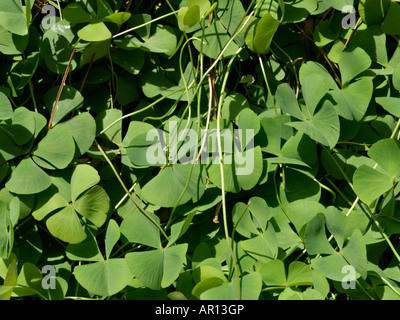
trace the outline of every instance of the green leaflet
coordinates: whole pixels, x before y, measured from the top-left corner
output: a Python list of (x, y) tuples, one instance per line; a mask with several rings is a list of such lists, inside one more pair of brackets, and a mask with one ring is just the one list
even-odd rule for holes
[[(151, 203), (165, 207), (174, 207), (185, 188), (191, 167), (189, 164), (176, 164), (171, 167), (167, 167), (164, 169), (154, 178), (145, 185), (142, 190), (142, 196)], [(179, 203), (183, 204), (191, 200), (197, 202), (202, 196), (204, 192), (205, 176), (205, 167), (198, 165), (193, 167), (187, 190)]]
[(396, 17), (400, 12), (400, 6), (399, 4), (395, 2), (391, 2), (382, 25), (382, 29), (386, 34), (393, 35), (397, 35), (400, 33), (400, 29), (396, 23), (395, 22)]
[[(291, 126), (292, 126), (308, 135), (313, 139), (323, 144), (333, 148), (339, 138), (340, 126), (338, 115), (332, 105), (328, 100), (325, 99), (320, 109), (316, 112), (316, 104), (320, 103), (318, 100), (307, 103), (308, 112), (300, 110), (298, 103), (293, 92), (286, 84), (281, 84), (282, 88), (279, 88), (277, 92), (278, 96), (277, 100), (282, 109), (294, 117), (302, 121), (286, 123)], [(315, 99), (314, 94), (311, 99)], [(321, 99), (322, 93), (319, 97)]]
[[(81, 260), (82, 258), (88, 261), (95, 261), (95, 262), (88, 264), (76, 266), (74, 269), (74, 274), (78, 282), (85, 288), (94, 294), (102, 296), (107, 296), (112, 295), (118, 292), (128, 285), (132, 278), (132, 274), (128, 266), (126, 259), (120, 258), (109, 258), (110, 254), (120, 235), (119, 231), (119, 227), (115, 220), (110, 220), (107, 227), (106, 238), (106, 257), (105, 261), (101, 256), (99, 248), (93, 236), (89, 234), (92, 250), (97, 253), (96, 258), (87, 259), (87, 257), (80, 257), (84, 254), (86, 254), (88, 248), (87, 245), (88, 240), (77, 245), (71, 244), (67, 247), (67, 251), (70, 255), (71, 259), (76, 260)], [(71, 256), (72, 251), (75, 255)]]
[(369, 204), (383, 194), (391, 189), (398, 178), (399, 165), (398, 162), (400, 155), (398, 142), (390, 139), (386, 139), (378, 142), (372, 146), (369, 152), (369, 156), (377, 163), (382, 170), (378, 170), (365, 165), (359, 167), (356, 171), (353, 178), (355, 189), (360, 198), (367, 202)]
[[(71, 178), (71, 183), (66, 185), (66, 195), (62, 195), (62, 189), (58, 188), (59, 193), (55, 190), (50, 190), (39, 195), (39, 200), (36, 205), (33, 212), (33, 216), (38, 220), (46, 219), (46, 224), (50, 232), (56, 237), (66, 242), (73, 243), (79, 243), (86, 239), (86, 234), (80, 216), (84, 217), (93, 223), (96, 227), (100, 227), (105, 223), (110, 202), (109, 196), (103, 188), (95, 184), (99, 181), (97, 171), (90, 166), (86, 165), (80, 165), (75, 168)], [(59, 211), (55, 210), (62, 209)]]
[[(76, 89), (72, 87), (67, 86), (64, 87), (58, 102), (52, 123), (55, 125), (60, 121), (68, 114), (74, 110), (80, 108), (83, 104), (83, 98), (81, 94)], [(59, 88), (55, 87), (46, 93), (45, 98), (45, 102), (48, 110), (52, 111), (55, 103)]]
[(62, 169), (66, 167), (72, 160), (74, 156), (75, 150), (75, 146), (74, 141), (71, 135), (67, 129), (57, 126), (48, 131), (47, 135), (42, 139), (33, 152), (34, 156), (33, 159), (41, 166), (48, 169)]
[(187, 246), (186, 244), (183, 244), (164, 249), (153, 250), (145, 252), (130, 253), (126, 255), (126, 260), (131, 271), (141, 282), (151, 289), (156, 290), (169, 286), (177, 277), (183, 265)]
[(244, 30), (244, 35), (246, 43), (249, 49), (259, 54), (264, 54), (268, 52), (270, 45), (279, 25), (279, 23), (269, 12), (260, 19), (255, 18), (251, 17)]
[(89, 24), (81, 29), (78, 33), (79, 37), (85, 41), (94, 42), (104, 41), (111, 38), (112, 34), (103, 22), (97, 22), (99, 23), (95, 23)]
[(8, 182), (6, 186), (9, 191), (14, 192), (18, 194), (31, 194), (38, 193), (50, 187), (51, 183), (50, 177), (41, 169), (35, 164), (31, 158), (26, 158), (21, 161)]
[(390, 4), (390, 1), (384, 0), (385, 1), (369, 0), (361, 0), (359, 4), (358, 9), (363, 20), (363, 21), (369, 25), (377, 24), (381, 22), (382, 22), (383, 19), (388, 8)]
[(5, 93), (0, 93), (0, 101), (1, 105), (0, 110), (0, 119), (3, 120), (11, 119), (13, 112), (11, 105), (11, 104), (7, 98), (4, 94)]

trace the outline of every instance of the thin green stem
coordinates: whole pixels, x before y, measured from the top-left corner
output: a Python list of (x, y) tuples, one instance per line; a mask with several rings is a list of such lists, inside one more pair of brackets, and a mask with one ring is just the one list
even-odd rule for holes
[[(126, 199), (129, 196), (127, 192), (116, 205), (114, 209), (115, 210), (117, 210), (122, 204)], [(129, 192), (132, 192), (134, 188), (136, 185), (136, 183), (134, 183), (129, 190)]]
[(275, 115), (278, 116), (278, 114), (274, 100), (270, 87), (268, 81), (264, 67), (264, 65), (261, 57), (259, 54), (259, 61), (261, 68), (264, 79), (264, 81), (267, 87), (268, 93), (272, 103), (273, 107), (275, 111)]
[[(182, 131), (184, 135), (186, 129), (189, 124), (191, 116), (191, 102), (193, 101), (193, 97), (191, 100), (189, 93), (189, 89), (184, 73), (182, 65), (182, 59), (183, 51), (186, 45), (192, 40), (197, 40), (201, 42), (202, 42), (202, 40), (198, 38), (194, 37), (193, 38), (189, 38), (184, 44), (181, 49), (179, 60), (179, 65), (181, 76), (183, 80), (186, 94), (187, 94), (187, 99), (188, 103), (186, 107), (185, 111), (182, 115), (180, 122), (181, 122), (183, 117), (186, 113), (187, 109), (189, 112), (189, 117), (185, 126), (184, 130)], [(177, 139), (177, 144), (172, 148), (171, 152), (175, 151), (177, 147), (183, 136), (182, 136)], [(195, 82), (196, 78), (194, 74), (194, 70), (192, 70), (194, 78), (193, 82), (191, 83)], [(201, 87), (198, 87), (198, 91), (196, 91), (196, 94), (200, 91)], [(193, 61), (192, 63), (192, 68), (193, 66)]]
[(328, 150), (325, 146), (321, 144), (322, 148), (325, 149), (325, 150), (332, 160), (336, 165), (338, 169), (342, 175), (343, 177), (354, 192), (355, 192), (353, 185), (347, 175), (344, 171), (343, 169), (336, 160), (334, 156), (331, 154), (330, 150)]
[[(191, 180), (192, 175), (195, 164), (195, 162), (194, 162), (191, 167), (189, 173), (185, 186), (170, 214), (167, 224), (165, 228), (168, 229), (170, 226), (173, 220), (173, 216), (177, 208), (183, 197), (186, 192)], [(182, 65), (181, 63), (183, 50), (185, 46), (189, 43), (189, 40), (198, 40), (202, 43), (203, 43), (201, 39), (196, 38), (192, 38), (188, 39), (183, 46), (181, 50), (179, 63), (181, 75), (184, 80), (184, 83), (188, 99), (188, 103), (190, 100), (189, 92), (188, 94), (189, 89), (187, 86), (186, 80), (184, 77)], [(199, 134), (200, 128), (200, 119), (199, 114), (200, 110), (200, 95), (201, 97), (200, 91), (201, 87), (199, 87), (198, 102), (197, 110), (198, 116), (198, 121), (197, 134)], [(200, 70), (200, 74), (202, 74), (202, 69), (203, 65), (201, 62)], [(196, 151), (198, 148), (198, 142), (197, 140), (197, 145), (195, 149)], [(202, 52), (200, 52), (200, 57), (202, 57)], [(187, 107), (191, 108), (190, 107), (189, 102)], [(189, 122), (189, 120), (188, 119), (187, 126)]]
[(400, 292), (386, 279), (383, 277), (379, 278), (388, 285), (398, 296), (400, 296)]
[(349, 198), (339, 189), (341, 188), (338, 188), (330, 178), (326, 177), (325, 178), (333, 187), (346, 202), (347, 202), (351, 207), (353, 203), (349, 200)]
[(194, 164), (196, 164), (200, 157), (204, 147), (207, 140), (209, 125), (211, 116), (211, 112), (213, 97), (213, 92), (211, 76), (209, 74), (208, 78), (209, 82), (209, 101), (207, 117), (205, 130), (202, 143), (196, 159)]
[(362, 287), (358, 280), (356, 280), (356, 282), (358, 285), (358, 286), (370, 300), (375, 300), (367, 291), (363, 286)]
[(248, 202), (246, 206), (245, 207), (245, 208), (239, 217), (238, 221), (235, 223), (232, 231), (231, 240), (231, 245), (233, 248), (234, 242), (234, 237), (237, 227), (238, 226), (240, 222), (247, 210), (251, 202)]
[(284, 213), (288, 220), (292, 223), (294, 223), (293, 222), (288, 215), (281, 201), (279, 194), (276, 178), (278, 171), (278, 167), (279, 169), (278, 165), (275, 170), (274, 177), (274, 186), (276, 198), (281, 209)]
[(111, 55), (111, 50), (109, 45), (108, 47), (108, 54), (110, 65), (110, 70), (112, 74), (111, 83), (111, 85), (113, 89), (114, 94), (113, 105), (116, 103), (118, 94), (118, 77), (114, 69), (114, 66)]
[(367, 205), (364, 205), (365, 209), (373, 220), (373, 221), (381, 234), (389, 246), (394, 255), (399, 262), (400, 262), (400, 256), (396, 249), (392, 243), (389, 238), (384, 231), (377, 218), (371, 211)]
[(57, 94), (55, 102), (53, 106), (52, 112), (48, 123), (48, 129), (49, 131), (52, 126), (52, 123), (57, 106), (62, 92), (69, 72), (72, 61), (73, 58), (75, 53), (75, 49), (73, 49), (70, 56), (68, 64), (64, 73), (64, 75)]
[(147, 120), (162, 120), (170, 115), (176, 107), (180, 100), (176, 100), (169, 110), (163, 115), (158, 117), (148, 116), (142, 119), (144, 120), (141, 121), (145, 122)]
[[(251, 4), (250, 4), (248, 10), (247, 8), (246, 14), (242, 19), (240, 23), (218, 55), (214, 61), (207, 70), (202, 76), (195, 91), (198, 92), (200, 86), (208, 75), (217, 65), (222, 58), (225, 52), (229, 46), (233, 41), (242, 31), (248, 22), (255, 13), (256, 8), (261, 5), (261, 2), (258, 2), (255, 7), (253, 11), (248, 15), (247, 14), (255, 1), (256, 0), (252, 0)], [(244, 24), (242, 22), (245, 20)]]
[(169, 93), (164, 96), (163, 96), (158, 99), (140, 110), (134, 111), (119, 118), (114, 121), (101, 131), (98, 135), (98, 136), (105, 133), (108, 130), (116, 124), (125, 119), (145, 111), (156, 105), (171, 96), (182, 91), (184, 91), (184, 87)]
[(241, 52), (242, 48), (239, 48), (233, 56), (228, 63), (226, 72), (223, 81), (221, 89), (221, 93), (217, 111), (217, 142), (218, 148), (220, 169), (221, 181), (222, 207), (223, 221), (225, 236), (231, 256), (234, 267), (235, 272), (238, 285), (238, 296), (241, 301), (241, 289), (240, 280), (236, 258), (233, 251), (231, 244), (229, 240), (229, 236), (227, 220), (226, 203), (225, 192), (225, 188), (224, 169), (222, 152), (221, 139), (221, 129), (220, 125), (221, 115), (221, 111), (224, 98), (224, 93), (227, 82), (229, 76), (229, 72), (234, 61), (237, 55)]
[[(272, 43), (287, 57), (290, 62), (292, 66), (296, 81), (297, 88), (296, 90), (296, 94), (298, 94), (299, 78), (296, 70), (295, 63), (287, 52), (282, 48), (273, 40), (272, 39)], [(271, 51), (272, 53), (272, 50)]]
[(173, 220), (173, 216), (179, 204), (187, 190), (188, 187), (190, 183), (191, 177), (193, 172), (194, 164), (190, 168), (187, 180), (185, 186), (178, 199), (170, 214), (169, 219), (166, 226), (165, 225), (165, 229), (168, 229), (170, 226)]
[(126, 8), (126, 11), (124, 12), (129, 12), (130, 8), (132, 4), (133, 0), (129, 0), (129, 2)]
[(143, 27), (149, 24), (151, 24), (155, 22), (163, 19), (172, 15), (176, 14), (179, 11), (177, 10), (164, 15), (142, 24), (126, 30), (117, 34), (116, 34), (111, 38), (116, 38), (127, 33), (129, 33), (133, 31)]
[(124, 243), (112, 254), (111, 254), (110, 258), (113, 258), (114, 257), (127, 246), (131, 244), (130, 242), (126, 242)]
[(276, 290), (283, 290), (287, 287), (283, 286), (274, 286), (272, 287), (267, 287), (261, 290), (263, 292), (271, 291)]
[(59, 0), (57, 0), (58, 7), (59, 9), (60, 19), (63, 20), (63, 16), (60, 4)]
[[(393, 245), (389, 238), (384, 231), (377, 218), (374, 214), (370, 209), (368, 205), (360, 206), (366, 214), (370, 217), (389, 246), (396, 259), (400, 262), (400, 256), (396, 249)], [(325, 146), (322, 146), (327, 152), (330, 156), (349, 185), (354, 191), (354, 188), (350, 180), (347, 175), (341, 167), (336, 160), (326, 148)], [(348, 216), (361, 199), (357, 196), (355, 200), (350, 208), (346, 214)], [(392, 140), (395, 136), (397, 131), (400, 127), (400, 118), (390, 138)], [(376, 169), (378, 167), (378, 163), (375, 163), (373, 169)]]
[(37, 113), (38, 111), (35, 97), (34, 92), (33, 84), (31, 80), (28, 83), (31, 96), (34, 107), (35, 112)]
[(115, 167), (104, 151), (100, 145), (97, 141), (98, 140), (94, 140), (99, 150), (100, 151), (112, 170), (117, 179), (126, 193), (134, 203), (139, 210), (151, 221), (154, 223), (161, 232), (165, 238), (169, 241), (169, 238), (162, 227), (155, 221), (153, 217), (152, 217), (139, 205), (123, 182)]
[(332, 194), (333, 198), (332, 197), (332, 202), (333, 204), (336, 200), (336, 195), (334, 191), (320, 182), (320, 181), (314, 178), (314, 181), (318, 183), (319, 184), (321, 188), (325, 189), (327, 191)]
[(28, 291), (32, 291), (33, 292), (39, 296), (44, 300), (48, 300), (48, 298), (46, 297), (40, 292), (36, 290), (31, 287), (26, 286), (17, 284), (15, 287), (18, 288), (22, 288)]
[(390, 139), (394, 139), (398, 130), (399, 130), (400, 126), (400, 119), (399, 119), (394, 130), (393, 131), (391, 136)]

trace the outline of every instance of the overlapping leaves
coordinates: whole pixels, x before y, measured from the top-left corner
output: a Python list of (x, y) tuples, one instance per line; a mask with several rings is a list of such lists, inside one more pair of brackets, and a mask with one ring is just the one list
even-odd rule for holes
[(393, 188), (398, 181), (400, 167), (399, 163), (400, 159), (400, 146), (399, 142), (392, 139), (383, 139), (373, 145), (368, 152), (369, 157), (375, 161), (379, 168), (372, 167), (364, 164), (359, 167), (354, 174), (353, 178), (355, 191), (360, 198), (368, 204), (370, 204), (379, 197)]
[(74, 243), (78, 243), (86, 239), (86, 235), (83, 218), (89, 222), (93, 223), (98, 228), (102, 226), (106, 220), (110, 202), (109, 198), (104, 189), (96, 184), (100, 181), (100, 177), (97, 172), (93, 167), (86, 165), (78, 165), (72, 174), (70, 183), (63, 181), (54, 181), (55, 187), (51, 191), (40, 194), (32, 214), (38, 220), (46, 219), (46, 225), (51, 233), (56, 237), (66, 242)]
[[(400, 5), (394, 1), (362, 0), (358, 1), (276, 0), (253, 1), (251, 8), (244, 8), (245, 1), (187, 0), (147, 7), (148, 3), (95, 0), (49, 2), (58, 14), (48, 29), (40, 20), (40, 9), (30, 1), (15, 1), (10, 5), (0, 4), (1, 83), (0, 90), (0, 249), (0, 300), (33, 296), (44, 299), (85, 298), (141, 299), (145, 298), (178, 299), (384, 299), (400, 297), (397, 236), (400, 229), (398, 207), (400, 156), (398, 133), (400, 74), (400, 51), (395, 38), (400, 33), (397, 20)], [(57, 267), (56, 290), (43, 290), (41, 265)], [(353, 14), (343, 16), (341, 9), (358, 4), (359, 19), (355, 31), (345, 29)], [(348, 266), (354, 269), (355, 288), (346, 289), (343, 283)], [(181, 135), (180, 129), (192, 129), (197, 133), (206, 127), (209, 135)], [(69, 65), (65, 83), (58, 82)], [(224, 75), (229, 76), (226, 86), (222, 82)], [(179, 123), (174, 136), (173, 123)]]

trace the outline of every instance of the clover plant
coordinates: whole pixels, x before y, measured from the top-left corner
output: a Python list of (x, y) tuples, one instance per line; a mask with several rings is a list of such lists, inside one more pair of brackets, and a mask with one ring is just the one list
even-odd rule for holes
[(229, 300), (369, 300), (400, 299), (400, 132), (400, 29), (398, 21), (400, 2), (383, 0), (171, 0), (159, 1), (125, 0), (2, 0), (0, 10), (0, 299)]

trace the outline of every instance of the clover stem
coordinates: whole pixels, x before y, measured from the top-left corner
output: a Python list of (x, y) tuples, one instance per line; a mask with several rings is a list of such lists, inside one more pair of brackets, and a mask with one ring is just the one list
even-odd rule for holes
[[(369, 205), (365, 205), (363, 209), (363, 207), (361, 207), (366, 214), (373, 221), (377, 227), (382, 236), (385, 240), (386, 241), (397, 260), (400, 262), (400, 256), (396, 249), (393, 245), (388, 236), (387, 236), (379, 222), (373, 213), (368, 206)], [(322, 145), (322, 146), (327, 152), (329, 154), (333, 161), (336, 165), (343, 176), (343, 178), (347, 181), (349, 185), (352, 189), (355, 192), (354, 188), (350, 180), (347, 175), (339, 164), (329, 151), (326, 147)], [(351, 207), (346, 214), (347, 217), (352, 211), (361, 199), (357, 196)], [(400, 126), (400, 119), (396, 127), (391, 136), (391, 140), (395, 136), (396, 132)], [(374, 169), (376, 169), (378, 165), (376, 162), (373, 168)]]
[(96, 139), (94, 140), (99, 150), (100, 151), (112, 170), (115, 176), (119, 182), (126, 193), (134, 203), (137, 208), (152, 222), (154, 223), (161, 232), (165, 238), (169, 241), (169, 238), (162, 227), (138, 204), (128, 189), (123, 182), (120, 176), (116, 170), (115, 167), (110, 160)]
[[(156, 105), (162, 101), (173, 95), (182, 91), (184, 91), (184, 87), (169, 93), (164, 96), (161, 97), (155, 101), (143, 108), (139, 110), (134, 111), (119, 118), (114, 121), (101, 131), (98, 135), (99, 136), (103, 134), (113, 126), (124, 119), (129, 118), (135, 115), (145, 111)], [(184, 94), (183, 92), (182, 95)]]
[(35, 97), (34, 92), (33, 84), (31, 80), (28, 83), (30, 92), (31, 94), (31, 96), (34, 107), (35, 112), (37, 113), (38, 111)]
[(258, 57), (265, 83), (267, 87), (268, 93), (275, 112), (275, 114), (278, 118), (278, 113), (276, 107), (272, 93), (269, 85), (265, 70), (261, 56), (259, 55)]
[(72, 62), (73, 57), (75, 53), (75, 48), (74, 48), (70, 56), (69, 62), (66, 69), (56, 98), (51, 115), (48, 125), (48, 130), (50, 130), (57, 106), (63, 89), (66, 81), (67, 75), (68, 77), (70, 67)]
[(165, 18), (177, 13), (179, 10), (175, 11), (174, 11), (159, 17), (151, 20), (138, 26), (136, 26), (114, 35), (112, 38), (115, 38), (130, 32), (143, 27), (149, 24), (153, 23), (157, 21)]
[(241, 292), (240, 279), (236, 260), (229, 238), (227, 219), (226, 205), (224, 177), (224, 170), (222, 153), (221, 138), (220, 125), (221, 111), (224, 98), (224, 93), (229, 75), (231, 67), (238, 54), (241, 52), (242, 48), (239, 48), (232, 57), (228, 63), (226, 71), (221, 88), (221, 93), (217, 111), (217, 140), (219, 159), (221, 182), (222, 206), (223, 221), (225, 236), (231, 256), (232, 262), (234, 266), (235, 273), (238, 286), (238, 295), (240, 301), (241, 299)]

